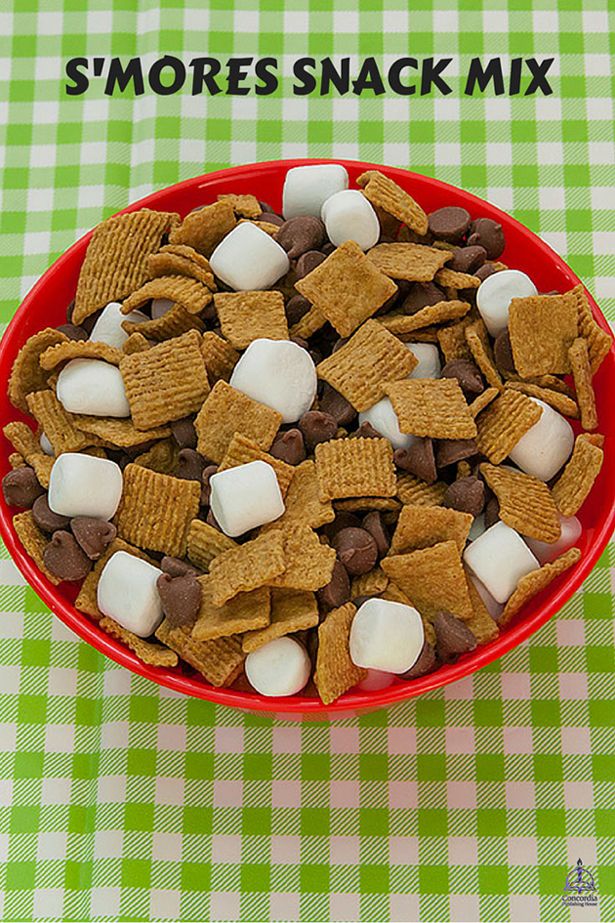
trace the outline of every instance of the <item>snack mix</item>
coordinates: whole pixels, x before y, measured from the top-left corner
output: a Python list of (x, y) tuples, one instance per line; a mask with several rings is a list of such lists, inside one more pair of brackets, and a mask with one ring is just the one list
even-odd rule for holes
[(316, 695), (327, 705), (354, 687), (369, 691), (422, 676), (494, 639), (531, 597), (580, 559), (578, 513), (604, 461), (592, 381), (612, 342), (593, 318), (584, 289), (540, 294), (529, 276), (500, 262), (506, 243), (500, 224), (452, 205), (427, 214), (410, 195), (379, 171), (368, 170), (351, 190), (346, 170), (336, 164), (292, 168), (285, 179), (282, 215), (250, 193), (226, 194), (184, 216), (144, 209), (111, 217), (95, 229), (64, 324), (31, 335), (14, 362), (8, 390), (12, 403), (36, 423), (12, 422), (3, 430), (13, 449), (2, 489), (20, 542), (51, 583), (80, 582), (75, 606), (147, 664), (202, 674), (207, 683), (273, 696)]

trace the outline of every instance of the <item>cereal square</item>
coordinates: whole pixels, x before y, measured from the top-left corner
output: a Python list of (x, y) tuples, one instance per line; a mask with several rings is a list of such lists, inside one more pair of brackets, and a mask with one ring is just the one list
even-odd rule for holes
[(160, 644), (147, 641), (129, 631), (107, 616), (103, 616), (98, 623), (100, 628), (112, 637), (118, 639), (129, 648), (141, 662), (151, 665), (170, 668), (177, 666), (178, 658), (176, 653)]
[(254, 539), (222, 553), (210, 563), (211, 587), (211, 598), (214, 605), (221, 606), (241, 592), (246, 592), (271, 583), (274, 578), (283, 573), (286, 567), (286, 560), (284, 552), (284, 537), (281, 531), (274, 530), (260, 534)]
[(407, 553), (387, 557), (382, 560), (381, 565), (384, 571), (412, 601), (421, 614), (431, 621), (439, 611), (446, 611), (465, 621), (472, 617), (473, 612), (459, 550), (456, 541), (448, 540), (426, 548)]
[(282, 496), (285, 497), (296, 470), (294, 467), (260, 449), (257, 443), (240, 433), (235, 433), (230, 443), (226, 453), (219, 467), (219, 471), (249, 463), (256, 460), (261, 460), (268, 464), (274, 469), (279, 485)]
[(216, 687), (230, 686), (242, 671), (245, 655), (242, 650), (240, 637), (236, 636), (218, 638), (205, 641), (199, 641), (191, 637), (190, 629), (183, 626), (171, 627), (165, 618), (156, 631), (156, 637), (177, 654), (204, 677), (208, 683)]
[(229, 380), (235, 365), (239, 359), (239, 353), (225, 340), (212, 331), (208, 331), (203, 334), (201, 348), (204, 358), (209, 381), (212, 388), (218, 379)]
[(270, 620), (270, 590), (264, 586), (247, 593), (240, 593), (221, 607), (213, 605), (211, 586), (212, 579), (210, 575), (198, 578), (202, 593), (200, 609), (192, 629), (192, 638), (201, 641), (229, 636), (267, 627)]
[(553, 561), (544, 565), (521, 578), (515, 590), (508, 601), (499, 620), (499, 625), (503, 627), (508, 624), (524, 605), (534, 596), (550, 584), (553, 580), (570, 567), (577, 563), (582, 555), (578, 548), (571, 548)]
[(179, 244), (173, 245), (164, 245), (157, 253), (149, 255), (147, 263), (149, 273), (151, 277), (176, 276), (185, 276), (196, 279), (211, 290), (215, 292), (215, 281), (209, 262), (206, 258), (191, 247)]
[(54, 392), (49, 390), (28, 393), (26, 398), (29, 410), (49, 440), (56, 456), (64, 452), (78, 452), (97, 441), (94, 437), (88, 436), (77, 427), (72, 415), (65, 410), (58, 400)]
[(166, 299), (183, 308), (188, 314), (195, 315), (200, 313), (212, 300), (213, 296), (210, 287), (195, 278), (176, 274), (157, 277), (146, 282), (125, 299), (122, 306), (122, 313), (127, 314), (136, 309), (140, 308), (151, 300), (156, 299)]
[(514, 390), (506, 389), (479, 414), (476, 421), (478, 430), (476, 440), (479, 450), (494, 464), (498, 464), (506, 458), (519, 440), (540, 418), (543, 409), (524, 395)]
[(599, 325), (594, 318), (583, 285), (579, 284), (569, 292), (575, 297), (578, 311), (579, 335), (587, 340), (592, 372), (594, 375), (612, 346), (613, 342), (612, 336)]
[(598, 424), (595, 396), (592, 381), (592, 374), (587, 340), (579, 338), (574, 341), (569, 350), (569, 355), (580, 412), (582, 426), (586, 430), (593, 430), (597, 428)]
[(462, 391), (456, 379), (407, 379), (407, 380), (385, 385), (385, 391), (390, 399), (398, 419), (401, 432), (423, 437), (429, 437), (439, 439), (463, 439), (476, 437), (476, 424), (470, 412)]
[(253, 631), (247, 631), (243, 636), (242, 645), (244, 652), (248, 653), (275, 639), (292, 633), (309, 629), (317, 625), (319, 620), (318, 607), (314, 593), (280, 588), (271, 590), (271, 620), (269, 626)]
[(316, 591), (330, 582), (336, 558), (336, 550), (320, 542), (318, 534), (306, 525), (297, 525), (282, 530), (285, 567), (284, 572), (270, 581), (269, 585), (293, 590)]
[(357, 179), (357, 184), (363, 188), (364, 194), (373, 205), (381, 208), (388, 214), (393, 216), (409, 228), (421, 236), (427, 234), (428, 228), (428, 219), (426, 213), (416, 201), (395, 182), (377, 170), (369, 170), (360, 175)]
[(234, 434), (238, 432), (251, 439), (264, 451), (269, 449), (282, 422), (281, 414), (230, 386), (224, 380), (218, 380), (201, 409), (194, 423), (198, 438), (198, 451), (205, 457), (218, 464), (222, 461), (228, 449)]
[(570, 360), (567, 351), (578, 335), (578, 308), (577, 301), (573, 293), (567, 293), (563, 295), (539, 295), (522, 298), (512, 298), (509, 311), (509, 332), (515, 367), (519, 375), (524, 378), (550, 373), (559, 374), (570, 372)]
[(350, 629), (357, 609), (351, 602), (328, 613), (318, 629), (318, 650), (314, 681), (323, 704), (330, 704), (367, 676), (367, 671), (354, 665), (350, 658), (349, 647)]
[(425, 245), (413, 243), (381, 243), (372, 248), (367, 255), (368, 260), (381, 272), (394, 279), (421, 282), (432, 281), (436, 273), (451, 257), (451, 253), (447, 251)]
[[(420, 331), (430, 325), (438, 324), (463, 317), (470, 311), (470, 304), (459, 300), (441, 301), (441, 302), (425, 307), (410, 315), (400, 314), (393, 314), (385, 316), (379, 319), (379, 323), (392, 333), (396, 335), (402, 335)], [(433, 338), (437, 341), (438, 331), (433, 333)]]
[(465, 337), (474, 361), (482, 373), (489, 386), (498, 388), (502, 388), (502, 380), (495, 363), (495, 359), (486, 327), (481, 318), (465, 327)]
[(209, 258), (217, 244), (236, 226), (236, 218), (232, 204), (227, 201), (220, 201), (191, 212), (184, 218), (181, 224), (173, 229), (169, 236), (169, 244), (186, 244)]
[(395, 471), (393, 463), (393, 451), (391, 443), (383, 438), (356, 438), (352, 439), (336, 439), (317, 445), (315, 451), (316, 468), (319, 484), (319, 493), (321, 501), (349, 497), (393, 497), (396, 492)]
[(478, 288), (481, 280), (477, 276), (457, 271), (445, 267), (436, 272), (435, 280), (437, 284), (446, 289), (462, 290)]
[(543, 387), (530, 382), (518, 381), (507, 381), (505, 387), (539, 399), (543, 401), (565, 416), (576, 419), (580, 416), (579, 407), (574, 399), (567, 394), (549, 387)]
[(229, 293), (218, 293), (214, 295), (214, 304), (220, 323), (222, 334), (236, 349), (243, 350), (255, 339), (262, 338), (277, 340), (289, 339), (289, 332), (284, 307), (284, 299), (281, 293), (276, 291), (242, 291)]
[(32, 510), (25, 510), (13, 516), (12, 523), (19, 539), (25, 550), (37, 566), (52, 584), (57, 585), (62, 581), (48, 570), (44, 562), (43, 555), (45, 548), (48, 543), (48, 538), (38, 527), (34, 520)]
[(455, 541), (460, 554), (462, 553), (473, 521), (473, 515), (444, 507), (419, 505), (415, 506), (403, 505), (391, 543), (390, 554), (398, 554), (431, 546), (449, 540)]
[(320, 501), (319, 486), (315, 463), (311, 460), (306, 460), (294, 468), (294, 475), (285, 498), (285, 512), (280, 518), (262, 528), (266, 530), (274, 528), (280, 528), (284, 529), (304, 525), (316, 528), (333, 521), (335, 513), (330, 500)]
[(50, 347), (67, 341), (66, 335), (53, 328), (45, 328), (28, 338), (19, 351), (13, 364), (8, 383), (8, 397), (12, 404), (19, 409), (27, 413), (28, 409), (26, 398), (29, 393), (43, 390), (47, 388), (48, 376), (47, 371), (40, 367), (40, 357)]
[(189, 313), (180, 304), (175, 303), (172, 308), (158, 318), (139, 322), (127, 320), (122, 322), (122, 327), (129, 336), (137, 332), (151, 341), (162, 342), (177, 337), (192, 330), (202, 333), (204, 326), (203, 321), (196, 315)]
[(465, 330), (472, 320), (466, 316), (456, 323), (446, 327), (439, 328), (437, 332), (437, 340), (444, 356), (445, 362), (449, 362), (459, 358), (468, 359), (473, 359), (465, 335)]
[(499, 506), (499, 518), (507, 525), (523, 535), (544, 542), (551, 543), (557, 541), (561, 532), (560, 518), (550, 490), (544, 482), (522, 472), (512, 470), (506, 467), (484, 463), (480, 467), (481, 473), (498, 500)]
[(204, 571), (208, 571), (211, 561), (225, 551), (237, 547), (237, 542), (209, 524), (199, 519), (194, 519), (189, 526), (187, 541), (187, 557), (195, 566)]
[(447, 487), (446, 483), (439, 481), (429, 484), (409, 473), (404, 473), (397, 476), (397, 495), (402, 504), (407, 505), (436, 507), (442, 504)]
[(558, 509), (563, 516), (573, 516), (578, 512), (588, 495), (602, 467), (604, 456), (603, 448), (592, 440), (596, 438), (588, 434), (579, 434), (576, 439), (573, 452), (562, 473), (554, 485), (552, 491), (554, 500)]
[(479, 644), (484, 644), (498, 636), (499, 632), (498, 624), (491, 616), (478, 592), (474, 583), (466, 573), (468, 590), (473, 610), (472, 616), (467, 622), (467, 627), (471, 630)]

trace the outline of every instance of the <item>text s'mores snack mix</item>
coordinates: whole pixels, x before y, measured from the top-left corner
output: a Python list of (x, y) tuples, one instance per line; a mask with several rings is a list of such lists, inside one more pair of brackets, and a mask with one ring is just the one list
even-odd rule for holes
[(352, 190), (342, 165), (326, 164), (291, 168), (285, 179), (282, 216), (250, 193), (226, 194), (184, 216), (144, 209), (111, 217), (95, 228), (65, 324), (31, 335), (15, 360), (9, 384), (10, 401), (33, 422), (12, 422), (3, 430), (13, 449), (3, 487), (18, 537), (50, 582), (79, 581), (76, 607), (146, 663), (200, 673), (208, 683), (272, 696), (317, 695), (327, 704), (354, 687), (365, 691), (421, 676), (495, 638), (531, 597), (579, 560), (580, 510), (604, 461), (591, 379), (612, 345), (610, 338), (594, 320), (582, 285), (565, 292), (539, 292), (529, 275), (499, 262), (506, 244), (500, 224), (452, 205), (427, 214), (411, 196), (378, 170), (363, 172)]

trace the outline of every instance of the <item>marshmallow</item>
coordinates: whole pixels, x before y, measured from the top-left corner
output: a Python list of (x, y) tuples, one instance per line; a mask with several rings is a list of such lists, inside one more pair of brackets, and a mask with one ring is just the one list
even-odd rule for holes
[(409, 378), (436, 378), (440, 377), (441, 369), (441, 364), (439, 350), (435, 345), (428, 343), (406, 343), (406, 347), (417, 359), (418, 363), (412, 371)]
[(230, 537), (236, 537), (258, 526), (274, 521), (284, 513), (285, 507), (275, 471), (271, 465), (261, 460), (256, 461), (223, 470), (212, 475), (208, 481), (211, 489), (210, 500), (211, 510), (222, 531)]
[(96, 359), (78, 358), (68, 362), (60, 372), (56, 384), (56, 396), (66, 411), (75, 413), (123, 418), (130, 416), (130, 409), (127, 399), (123, 379), (118, 367), (104, 361)]
[(339, 246), (349, 240), (355, 241), (364, 251), (369, 249), (377, 243), (380, 236), (380, 224), (374, 208), (365, 196), (358, 190), (345, 189), (328, 198), (322, 206), (321, 217), (325, 225), (328, 237), (335, 246)]
[(96, 342), (102, 342), (120, 349), (128, 338), (128, 335), (121, 325), (125, 321), (140, 323), (147, 321), (148, 317), (144, 313), (135, 310), (127, 314), (121, 314), (121, 305), (116, 302), (111, 302), (103, 309), (92, 330), (89, 339)]
[(417, 440), (415, 436), (401, 433), (397, 416), (389, 398), (385, 397), (368, 409), (359, 414), (359, 425), (367, 421), (378, 433), (388, 439), (396, 450), (408, 448)]
[(475, 517), (470, 528), (468, 536), (468, 541), (473, 541), (475, 540), (486, 531), (484, 514), (482, 513)]
[(361, 691), (368, 692), (379, 691), (392, 685), (396, 677), (396, 674), (379, 670), (371, 669), (367, 671), (367, 676), (357, 684), (356, 688)]
[(157, 587), (157, 580), (163, 574), (159, 568), (135, 556), (123, 551), (117, 551), (111, 556), (101, 572), (97, 588), (97, 606), (103, 614), (113, 619), (127, 630), (140, 637), (146, 638), (153, 634), (163, 618), (162, 606)]
[(518, 533), (502, 522), (497, 522), (466, 547), (463, 557), (470, 570), (481, 582), (498, 603), (505, 603), (515, 590), (520, 579), (539, 567), (539, 562)]
[(411, 606), (378, 598), (371, 598), (361, 605), (355, 615), (351, 627), (349, 642), (350, 659), (358, 666), (396, 674), (404, 673), (411, 668), (418, 658), (423, 648), (424, 638), (423, 624), (419, 612)]
[(294, 695), (304, 688), (310, 676), (311, 670), (311, 661), (304, 647), (291, 637), (286, 636), (274, 640), (249, 653), (246, 658), (244, 667), (247, 678), (256, 691), (263, 695), (273, 697)]
[(283, 423), (295, 422), (310, 408), (316, 395), (317, 377), (314, 363), (308, 351), (289, 340), (272, 340), (263, 338), (254, 340), (248, 347), (235, 366), (230, 381), (231, 386), (282, 414)]
[(497, 602), (481, 581), (472, 574), (471, 573), (470, 579), (475, 587), (490, 616), (497, 621), (501, 615), (504, 608), (503, 604)]
[(523, 471), (545, 482), (550, 480), (562, 467), (571, 455), (574, 444), (574, 433), (569, 423), (564, 417), (543, 401), (533, 397), (529, 398), (542, 408), (542, 414), (538, 421), (524, 434), (511, 451), (509, 457)]
[(70, 517), (85, 516), (108, 520), (112, 518), (118, 508), (123, 488), (123, 476), (120, 468), (114, 461), (80, 453), (62, 453), (55, 461), (51, 471), (48, 495), (48, 505), (54, 513)]
[(325, 201), (337, 192), (348, 188), (349, 181), (348, 174), (345, 168), (338, 164), (320, 164), (291, 168), (286, 175), (283, 190), (283, 215), (287, 220), (293, 217), (308, 215), (320, 217), (322, 207)]
[(269, 288), (289, 271), (290, 265), (286, 252), (272, 237), (252, 223), (247, 222), (238, 225), (222, 239), (210, 257), (210, 266), (215, 275), (235, 291), (254, 290), (264, 290)]
[(44, 453), (50, 456), (54, 456), (54, 452), (53, 447), (45, 433), (41, 431), (39, 442), (41, 448)]
[(478, 288), (476, 296), (476, 305), (490, 334), (494, 337), (507, 328), (508, 324), (510, 303), (513, 298), (532, 296), (537, 294), (536, 286), (526, 274), (517, 270), (504, 270), (495, 273), (485, 279)]
[(541, 564), (541, 565), (552, 561), (575, 544), (581, 535), (582, 527), (581, 523), (576, 516), (566, 517), (560, 515), (561, 530), (560, 536), (556, 542), (552, 543), (548, 543), (526, 537), (525, 542)]
[(169, 299), (163, 298), (157, 298), (152, 300), (151, 307), (151, 315), (153, 320), (158, 319), (170, 311), (174, 306), (175, 302)]

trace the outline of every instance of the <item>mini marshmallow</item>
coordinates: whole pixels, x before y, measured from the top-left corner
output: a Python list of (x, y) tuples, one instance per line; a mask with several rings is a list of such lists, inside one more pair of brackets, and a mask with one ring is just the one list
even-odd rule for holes
[(526, 537), (525, 542), (541, 564), (549, 563), (574, 545), (580, 537), (582, 530), (582, 524), (576, 516), (566, 517), (560, 515), (561, 532), (557, 541), (553, 543), (548, 543)]
[(470, 574), (470, 578), (485, 607), (492, 618), (497, 621), (502, 613), (504, 608), (503, 604), (497, 602), (481, 581), (472, 574)]
[(236, 537), (258, 526), (274, 521), (284, 513), (285, 507), (276, 474), (272, 466), (260, 459), (252, 462), (223, 470), (212, 475), (208, 481), (211, 489), (210, 502), (211, 510), (222, 531), (230, 537)]
[(125, 321), (140, 323), (147, 321), (148, 317), (144, 313), (135, 310), (127, 314), (121, 314), (121, 305), (116, 302), (111, 302), (103, 309), (92, 330), (89, 339), (95, 342), (103, 342), (120, 350), (129, 336), (120, 324)]
[(563, 466), (571, 455), (574, 444), (574, 433), (570, 424), (563, 416), (543, 401), (533, 397), (529, 398), (542, 408), (542, 414), (538, 421), (524, 434), (511, 451), (509, 457), (524, 472), (546, 482), (550, 480)]
[(335, 246), (339, 246), (349, 240), (355, 241), (364, 251), (369, 249), (377, 243), (380, 236), (380, 224), (374, 208), (366, 197), (358, 190), (345, 189), (328, 198), (322, 206), (321, 217), (325, 225), (328, 237)]
[(492, 274), (485, 279), (478, 288), (476, 296), (476, 305), (490, 334), (495, 337), (508, 327), (510, 301), (514, 298), (533, 296), (537, 294), (536, 287), (530, 278), (523, 272), (516, 270), (504, 270)]
[(229, 384), (243, 393), (282, 414), (284, 424), (295, 422), (312, 406), (317, 391), (317, 376), (314, 363), (308, 351), (289, 340), (272, 340), (264, 338), (253, 340), (235, 366)]
[(385, 397), (368, 409), (359, 414), (359, 425), (367, 421), (378, 433), (388, 439), (396, 450), (408, 448), (416, 441), (416, 437), (408, 434), (404, 434), (400, 431), (398, 419), (389, 398)]
[(424, 635), (423, 624), (419, 612), (411, 606), (378, 598), (371, 598), (361, 605), (355, 615), (351, 627), (349, 642), (350, 658), (356, 666), (397, 674), (403, 673), (410, 669), (419, 657), (424, 643)]
[(520, 579), (539, 567), (539, 562), (518, 533), (502, 522), (497, 522), (466, 547), (462, 557), (471, 571), (481, 582), (498, 603), (505, 603), (515, 590)]
[(355, 686), (358, 690), (367, 692), (378, 691), (389, 687), (395, 680), (396, 674), (379, 670), (371, 669), (367, 671), (367, 676)]
[(333, 195), (348, 188), (349, 182), (348, 174), (345, 168), (338, 164), (319, 164), (291, 168), (286, 174), (283, 191), (283, 215), (287, 220), (293, 217), (309, 215), (317, 217), (321, 217), (321, 210), (325, 201)]
[(171, 310), (174, 306), (175, 302), (169, 299), (163, 298), (157, 298), (152, 300), (151, 307), (151, 317), (155, 320), (163, 316)]
[(123, 488), (123, 476), (120, 468), (114, 461), (80, 453), (63, 453), (56, 459), (51, 471), (48, 495), (48, 503), (51, 510), (55, 513), (69, 517), (86, 516), (108, 520), (112, 518), (118, 508)]
[(111, 556), (101, 572), (97, 588), (97, 606), (103, 614), (113, 619), (125, 629), (142, 638), (150, 637), (163, 619), (162, 605), (157, 588), (157, 581), (162, 572), (159, 568), (135, 556), (123, 551), (117, 551)]
[(123, 379), (118, 367), (98, 359), (77, 358), (68, 362), (60, 372), (56, 384), (56, 396), (66, 411), (75, 413), (123, 418), (130, 416), (130, 409), (127, 399)]
[(291, 637), (286, 636), (274, 640), (249, 653), (246, 658), (244, 667), (247, 678), (256, 691), (265, 696), (274, 697), (294, 695), (303, 689), (309, 679), (311, 671), (311, 661), (304, 647)]
[(50, 456), (54, 456), (54, 451), (52, 446), (48, 438), (45, 433), (41, 431), (39, 442), (41, 448), (44, 453)]
[(269, 288), (289, 271), (290, 265), (286, 252), (271, 236), (252, 223), (247, 222), (238, 225), (220, 242), (211, 255), (210, 266), (215, 275), (235, 291), (254, 290), (264, 290)]
[(435, 345), (428, 343), (406, 343), (406, 347), (417, 359), (418, 363), (410, 374), (409, 378), (436, 378), (440, 377), (441, 369), (441, 364), (439, 350)]

